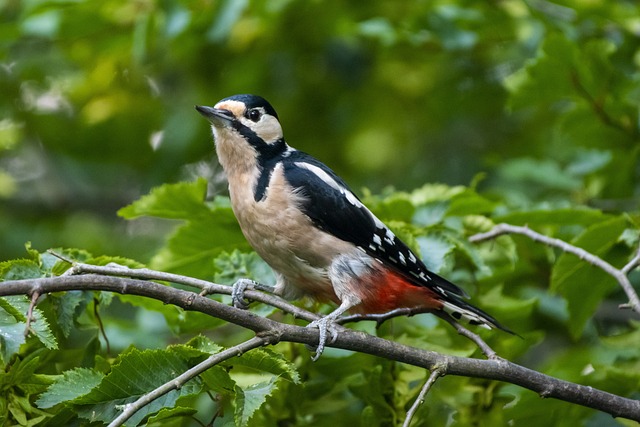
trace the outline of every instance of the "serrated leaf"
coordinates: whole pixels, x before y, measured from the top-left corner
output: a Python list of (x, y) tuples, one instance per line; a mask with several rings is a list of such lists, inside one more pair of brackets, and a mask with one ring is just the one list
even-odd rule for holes
[(265, 348), (258, 348), (234, 358), (230, 360), (227, 364), (233, 366), (242, 366), (252, 368), (256, 370), (273, 374), (277, 376), (286, 378), (296, 384), (300, 383), (300, 377), (294, 365), (282, 355)]
[[(25, 340), (17, 335), (22, 328), (22, 335), (26, 327), (26, 318), (25, 316), (29, 309), (30, 301), (26, 296), (8, 296), (0, 299), (0, 305), (2, 309), (0, 314), (0, 341), (3, 345), (1, 350), (4, 360), (14, 353), (4, 353), (9, 348), (13, 351)], [(57, 341), (50, 328), (48, 322), (40, 309), (34, 307), (32, 311), (32, 320), (30, 324), (30, 330), (40, 342), (50, 349), (57, 349)], [(5, 312), (3, 317), (1, 312)], [(14, 314), (19, 313), (19, 317)]]
[(126, 219), (131, 219), (143, 216), (151, 216), (170, 219), (188, 219), (209, 215), (209, 210), (204, 203), (204, 199), (206, 195), (207, 182), (204, 178), (200, 178), (193, 182), (184, 182), (172, 184), (165, 184), (159, 187), (152, 189), (150, 193), (142, 197), (128, 206), (122, 208), (118, 211), (118, 215)]
[(265, 399), (277, 389), (276, 381), (278, 377), (272, 377), (271, 381), (254, 384), (245, 388), (242, 388), (236, 385), (235, 392), (235, 397), (234, 401), (235, 405), (235, 420), (237, 426), (246, 426), (253, 415), (262, 405), (267, 400)]
[(210, 339), (204, 336), (200, 335), (195, 337), (186, 343), (185, 345), (193, 348), (201, 352), (204, 352), (211, 355), (215, 354), (221, 351), (223, 347), (217, 344)]
[[(0, 320), (0, 354), (4, 362), (7, 363), (14, 354), (18, 353), (20, 347), (26, 340), (24, 333), (26, 323), (22, 322), (18, 322), (11, 324), (7, 324), (2, 320)], [(0, 317), (2, 317), (2, 312), (0, 309)]]
[[(559, 293), (567, 300), (570, 317), (569, 328), (572, 335), (575, 339), (581, 334), (587, 321), (593, 314), (605, 295), (616, 287), (615, 279), (599, 269), (571, 254), (563, 253), (553, 267), (550, 289)], [(614, 217), (591, 226), (570, 243), (602, 258), (615, 243), (628, 224), (624, 217)]]
[[(132, 348), (120, 355), (109, 374), (103, 378), (101, 382), (88, 393), (73, 400), (74, 404), (78, 405), (78, 411), (79, 415), (92, 421), (110, 421), (119, 414), (117, 407), (134, 401), (144, 394), (173, 379), (191, 367), (192, 363), (184, 354), (191, 355), (197, 350), (190, 347), (177, 345), (170, 347), (166, 350), (148, 350), (142, 351)], [(194, 378), (179, 389), (170, 392), (141, 409), (128, 421), (132, 425), (136, 425), (148, 415), (156, 412), (165, 407), (173, 407), (179, 397), (198, 393), (202, 387), (200, 378)]]
[(38, 264), (40, 264), (40, 253), (36, 250), (32, 248), (31, 243), (32, 242), (26, 242), (25, 244), (25, 248), (27, 252), (28, 256), (29, 259), (37, 263)]
[(218, 271), (214, 277), (214, 281), (217, 283), (232, 285), (240, 278), (247, 278), (265, 284), (274, 284), (276, 279), (271, 267), (254, 252), (245, 253), (235, 250), (230, 253), (222, 252), (214, 261), (214, 265), (217, 271)]
[(0, 262), (0, 281), (19, 280), (43, 277), (43, 273), (38, 263), (32, 260), (22, 259), (13, 260)]
[(70, 401), (88, 393), (102, 381), (104, 374), (85, 368), (77, 368), (72, 370), (64, 372), (45, 392), (41, 394), (35, 404), (40, 408), (49, 408), (63, 402)]
[(74, 325), (77, 307), (84, 301), (83, 291), (68, 291), (63, 293), (57, 293), (49, 296), (52, 304), (55, 307), (57, 315), (57, 323), (65, 337), (68, 337)]

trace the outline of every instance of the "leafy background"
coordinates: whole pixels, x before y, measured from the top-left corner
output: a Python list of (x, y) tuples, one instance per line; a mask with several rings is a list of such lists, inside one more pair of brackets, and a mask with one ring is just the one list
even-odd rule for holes
[[(524, 340), (488, 333), (487, 338), (502, 356), (560, 377), (638, 398), (638, 325), (631, 314), (615, 307), (626, 301), (613, 280), (578, 260), (520, 238), (502, 238), (493, 243), (472, 246), (466, 238), (501, 221), (523, 225), (582, 246), (620, 267), (632, 257), (638, 241), (640, 54), (640, 6), (634, 1), (369, 1), (231, 0), (223, 1), (5, 1), (0, 7), (0, 260), (23, 259), (0, 264), (4, 279), (49, 275), (62, 270), (44, 250), (51, 247), (80, 248), (69, 255), (101, 264), (123, 256), (156, 268), (228, 283), (247, 275), (272, 284), (270, 273), (242, 239), (225, 197), (225, 180), (215, 158), (208, 124), (193, 110), (194, 104), (210, 105), (233, 93), (259, 93), (277, 108), (289, 143), (331, 165), (381, 217), (424, 257), (430, 267), (466, 287), (477, 303), (524, 336)], [(1, 343), (7, 398), (1, 402), (13, 423), (56, 422), (93, 411), (90, 392), (104, 374), (116, 377), (125, 360), (162, 357), (184, 366), (245, 336), (242, 332), (203, 317), (120, 295), (69, 293), (42, 302), (38, 336), (21, 340), (27, 301), (19, 298), (3, 300), (1, 326), (14, 334)], [(251, 361), (233, 378), (215, 371), (178, 397), (181, 406), (167, 405), (154, 422), (190, 423), (192, 413), (205, 424), (219, 408), (227, 408), (215, 424), (259, 422), (269, 425), (392, 425), (401, 422), (425, 375), (422, 371), (361, 355), (330, 352), (313, 365), (303, 347), (281, 344), (265, 360), (285, 360), (278, 372)], [(461, 378), (439, 380), (417, 418), (416, 425), (436, 424), (619, 425), (625, 423), (582, 408), (543, 399), (514, 387)], [(462, 355), (474, 355), (474, 348), (429, 316), (395, 320), (376, 332), (370, 324), (357, 326), (411, 345)], [(49, 383), (61, 388), (80, 377), (89, 393), (52, 401)], [(110, 354), (97, 329), (96, 309), (110, 339)]]

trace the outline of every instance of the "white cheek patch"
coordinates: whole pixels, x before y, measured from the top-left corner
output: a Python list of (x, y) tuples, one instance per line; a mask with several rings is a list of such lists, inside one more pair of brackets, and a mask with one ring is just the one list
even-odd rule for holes
[(265, 114), (261, 118), (257, 123), (250, 122), (246, 125), (254, 130), (257, 135), (264, 141), (267, 143), (275, 142), (283, 137), (283, 134), (281, 126), (277, 119), (271, 115)]

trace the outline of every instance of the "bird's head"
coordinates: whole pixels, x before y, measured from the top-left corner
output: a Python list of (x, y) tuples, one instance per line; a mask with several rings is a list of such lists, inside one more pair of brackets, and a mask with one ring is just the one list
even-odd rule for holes
[(282, 129), (276, 111), (264, 98), (256, 95), (243, 94), (224, 98), (213, 107), (203, 106), (195, 106), (196, 110), (206, 118), (211, 123), (219, 159), (224, 169), (243, 167), (250, 168), (259, 156), (267, 156), (279, 153), (286, 149)]

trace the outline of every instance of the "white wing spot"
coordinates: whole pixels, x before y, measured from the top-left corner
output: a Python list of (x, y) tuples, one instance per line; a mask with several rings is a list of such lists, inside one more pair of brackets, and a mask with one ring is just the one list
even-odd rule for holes
[(417, 260), (415, 256), (412, 252), (409, 252), (409, 261), (412, 263), (416, 263)]
[(365, 207), (356, 197), (352, 192), (342, 186), (333, 178), (325, 171), (321, 168), (317, 166), (308, 163), (302, 162), (295, 162), (295, 166), (309, 170), (317, 176), (324, 182), (331, 187), (337, 190), (344, 195), (348, 202), (357, 207)]
[(384, 236), (385, 241), (392, 245), (394, 244), (395, 235), (394, 234), (391, 230), (387, 228), (385, 232), (385, 238)]
[(382, 245), (382, 241), (380, 237), (376, 234), (374, 234), (372, 239), (374, 244), (378, 246), (380, 246)]
[(407, 264), (406, 265), (406, 260), (405, 256), (401, 253), (399, 253), (399, 259), (402, 264), (406, 266)]

